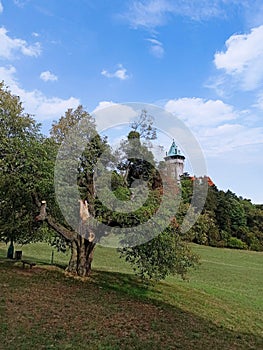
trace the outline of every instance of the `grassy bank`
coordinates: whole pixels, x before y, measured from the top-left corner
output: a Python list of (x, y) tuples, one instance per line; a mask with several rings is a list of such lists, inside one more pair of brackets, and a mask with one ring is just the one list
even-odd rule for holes
[[(262, 302), (263, 288), (263, 254), (259, 253), (197, 246), (192, 247), (201, 256), (201, 265), (189, 274), (189, 282), (176, 277), (171, 277), (155, 286), (147, 289), (142, 286), (128, 265), (120, 259), (114, 249), (96, 248), (93, 275), (85, 282), (68, 278), (59, 270), (50, 271), (44, 265), (50, 263), (52, 248), (44, 244), (40, 243), (22, 247), (24, 258), (37, 262), (37, 266), (31, 270), (22, 268), (19, 263), (15, 264), (5, 259), (6, 249), (5, 245), (0, 245), (0, 318), (0, 339), (4, 339), (2, 345), (4, 349), (178, 349), (263, 349), (263, 307)], [(64, 266), (69, 256), (55, 252), (54, 257), (55, 264)]]

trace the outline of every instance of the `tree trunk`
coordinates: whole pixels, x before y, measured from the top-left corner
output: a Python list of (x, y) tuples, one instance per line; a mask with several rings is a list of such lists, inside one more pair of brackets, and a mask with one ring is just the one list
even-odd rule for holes
[(65, 227), (56, 221), (51, 215), (47, 215), (46, 210), (46, 202), (42, 201), (39, 205), (40, 209), (40, 214), (36, 217), (36, 221), (46, 221), (51, 228), (60, 235), (69, 243), (71, 250), (71, 255), (69, 263), (66, 271), (72, 274), (84, 277), (89, 275), (91, 271), (91, 266), (93, 258), (94, 250), (96, 244), (95, 241), (95, 235), (93, 231), (88, 224), (88, 220), (81, 221), (80, 226), (80, 233), (78, 233)]
[(14, 242), (12, 237), (10, 243), (7, 253), (7, 258), (12, 259), (13, 259), (14, 255)]
[(80, 254), (79, 267), (78, 274), (82, 276), (87, 276), (91, 271), (91, 265), (93, 258), (93, 253), (95, 246), (96, 245), (81, 237), (81, 247)]
[(68, 266), (66, 270), (67, 271), (71, 273), (76, 273), (78, 264), (78, 247), (76, 242), (74, 241), (72, 241), (70, 245), (71, 253), (70, 262), (69, 260)]
[(89, 275), (91, 271), (91, 266), (95, 247), (95, 243), (91, 242), (87, 239), (79, 235), (79, 236), (71, 242), (71, 255), (69, 263), (67, 268), (66, 271), (72, 274), (84, 277)]

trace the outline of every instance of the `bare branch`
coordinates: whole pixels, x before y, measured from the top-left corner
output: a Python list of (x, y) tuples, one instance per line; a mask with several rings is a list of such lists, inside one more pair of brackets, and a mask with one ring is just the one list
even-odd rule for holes
[[(50, 215), (47, 215), (46, 206), (46, 201), (42, 200), (40, 206), (40, 214), (34, 219), (37, 221), (46, 221), (51, 228), (66, 239), (67, 241), (71, 241), (72, 242), (76, 237), (77, 233), (66, 228), (60, 224), (56, 222), (54, 218)], [(35, 200), (38, 200), (37, 196), (35, 196)]]
[(77, 235), (78, 234), (73, 231), (71, 231), (67, 229), (63, 226), (55, 222), (55, 220), (51, 217), (53, 216), (48, 215), (46, 218), (46, 220), (49, 226), (59, 234), (64, 237), (67, 241), (71, 241), (72, 242), (76, 237)]

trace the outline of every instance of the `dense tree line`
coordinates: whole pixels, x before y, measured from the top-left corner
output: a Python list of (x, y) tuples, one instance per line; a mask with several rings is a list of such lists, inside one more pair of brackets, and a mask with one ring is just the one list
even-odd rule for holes
[[(234, 193), (229, 190), (226, 192), (218, 189), (215, 185), (209, 185), (205, 206), (195, 225), (191, 229), (185, 236), (185, 239), (199, 244), (203, 244), (218, 247), (224, 247), (240, 249), (248, 249), (258, 251), (263, 251), (263, 206), (253, 204), (250, 200), (239, 197)], [(207, 178), (193, 180), (192, 178), (186, 176), (181, 180), (182, 192), (182, 203), (177, 216), (180, 222), (182, 215), (190, 205), (193, 191), (194, 180), (196, 186), (202, 186), (202, 181), (207, 181)]]

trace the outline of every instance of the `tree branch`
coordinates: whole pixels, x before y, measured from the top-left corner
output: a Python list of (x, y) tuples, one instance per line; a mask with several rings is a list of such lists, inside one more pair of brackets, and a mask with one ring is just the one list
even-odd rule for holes
[(46, 218), (46, 220), (49, 226), (59, 234), (65, 238), (68, 241), (72, 242), (76, 237), (76, 233), (67, 229), (63, 226), (55, 222), (51, 215), (47, 215)]
[(56, 222), (56, 221), (51, 215), (47, 215), (46, 206), (46, 201), (41, 201), (41, 204), (36, 194), (33, 195), (33, 196), (36, 203), (39, 208), (40, 205), (40, 214), (34, 219), (37, 221), (46, 221), (51, 228), (63, 237), (68, 241), (72, 242), (76, 237), (77, 234), (75, 232), (68, 229)]

